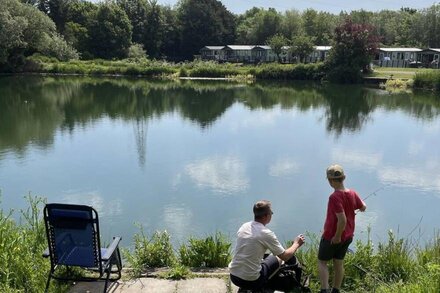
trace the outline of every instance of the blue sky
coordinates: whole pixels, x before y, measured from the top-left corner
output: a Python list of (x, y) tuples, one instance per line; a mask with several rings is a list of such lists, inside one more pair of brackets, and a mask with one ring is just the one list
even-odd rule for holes
[[(435, 1), (431, 0), (348, 0), (270, 0), (220, 0), (231, 12), (237, 13), (241, 13), (255, 6), (264, 8), (273, 7), (279, 11), (283, 11), (291, 9), (296, 9), (301, 11), (310, 8), (320, 11), (326, 11), (334, 13), (338, 13), (342, 10), (348, 11), (364, 9), (370, 11), (376, 11), (384, 9), (397, 10), (403, 7), (409, 7), (419, 9), (428, 7), (435, 3), (440, 3), (440, 0)], [(176, 4), (179, 0), (158, 0), (158, 3), (163, 5), (168, 4), (172, 6)]]

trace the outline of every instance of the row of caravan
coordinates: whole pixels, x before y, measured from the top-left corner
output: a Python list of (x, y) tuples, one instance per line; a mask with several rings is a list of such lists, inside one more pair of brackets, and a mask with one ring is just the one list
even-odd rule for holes
[[(220, 62), (260, 63), (269, 62), (278, 62), (278, 57), (269, 45), (227, 45), (225, 46), (205, 46), (200, 51), (200, 58), (203, 60), (214, 60)], [(373, 64), (377, 66), (390, 67), (422, 67), (439, 68), (440, 48), (429, 48), (425, 49), (413, 48), (379, 48), (379, 49), (374, 59)], [(331, 50), (331, 46), (315, 46), (313, 51), (302, 61), (305, 63), (313, 63), (325, 60)], [(300, 62), (299, 57), (291, 53), (288, 46), (284, 46), (279, 57), (282, 63), (295, 63)]]

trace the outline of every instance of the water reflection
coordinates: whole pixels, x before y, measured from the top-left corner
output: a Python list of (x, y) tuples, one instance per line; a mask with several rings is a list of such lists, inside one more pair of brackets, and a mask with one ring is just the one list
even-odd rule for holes
[(96, 209), (98, 213), (101, 217), (109, 217), (109, 218), (122, 215), (123, 212), (121, 199), (110, 200), (106, 199), (97, 191), (68, 190), (70, 191), (65, 191), (61, 198), (60, 202), (71, 204), (85, 204), (90, 205)]
[[(439, 159), (440, 101), (436, 96), (421, 93), (390, 95), (383, 91), (353, 86), (337, 86), (312, 84), (262, 83), (246, 86), (233, 83), (203, 82), (151, 82), (143, 80), (79, 78), (1, 77), (0, 82), (0, 188), (5, 196), (2, 205), (17, 208), (21, 196), (30, 190), (45, 196), (51, 201), (91, 204), (95, 207), (115, 231), (122, 231), (128, 242), (135, 230), (134, 222), (142, 223), (149, 231), (166, 229), (179, 239), (190, 234), (212, 233), (218, 230), (235, 233), (238, 223), (249, 220), (249, 206), (261, 196), (270, 198), (278, 211), (271, 227), (290, 234), (291, 230), (319, 232), (322, 227), (329, 187), (323, 173), (328, 163), (339, 162), (347, 168), (348, 184), (364, 196), (382, 186), (388, 186), (379, 195), (368, 199), (369, 211), (358, 216), (359, 234), (371, 224), (375, 233), (386, 235), (386, 230), (397, 225), (414, 228), (423, 212), (428, 230), (438, 223), (437, 205), (440, 198), (440, 163)], [(402, 210), (415, 210), (402, 217)]]
[(216, 192), (227, 194), (232, 194), (245, 191), (249, 186), (249, 180), (246, 171), (246, 166), (238, 157), (230, 156), (226, 156), (222, 157), (214, 157), (200, 160), (188, 164), (185, 168), (185, 172), (199, 188), (209, 188)]
[[(324, 86), (305, 84), (294, 85), (282, 84), (258, 84), (250, 86), (240, 86), (232, 83), (166, 82), (150, 82), (142, 80), (79, 78), (27, 77), (2, 77), (0, 81), (0, 150), (10, 149), (19, 154), (25, 152), (30, 143), (46, 149), (52, 145), (56, 130), (72, 132), (77, 127), (86, 127), (104, 116), (114, 119), (132, 120), (139, 156), (140, 166), (145, 164), (148, 119), (161, 116), (168, 113), (178, 113), (183, 117), (197, 124), (202, 128), (210, 127), (222, 116), (229, 107), (238, 102), (253, 110), (277, 107), (302, 111), (323, 108), (327, 131), (337, 136), (345, 131), (352, 132), (358, 131), (371, 119), (371, 115), (377, 108), (400, 110), (420, 119), (429, 120), (439, 115), (440, 101), (437, 97), (425, 94), (384, 96), (383, 92), (357, 87)], [(243, 123), (262, 123), (265, 121), (243, 121)]]
[(300, 168), (300, 164), (294, 161), (293, 159), (289, 158), (281, 158), (269, 166), (269, 174), (270, 176), (279, 177), (292, 175), (294, 173), (298, 172)]

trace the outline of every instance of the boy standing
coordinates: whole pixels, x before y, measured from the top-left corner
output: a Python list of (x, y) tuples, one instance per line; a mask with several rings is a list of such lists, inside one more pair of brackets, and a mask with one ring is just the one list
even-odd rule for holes
[(332, 293), (338, 293), (342, 283), (344, 272), (343, 260), (350, 244), (353, 238), (355, 227), (355, 210), (365, 211), (366, 206), (355, 191), (345, 188), (343, 182), (345, 178), (344, 172), (342, 167), (338, 165), (332, 165), (326, 169), (327, 178), (330, 186), (334, 188), (334, 192), (330, 195), (328, 203), (327, 212), (323, 233), (319, 247), (318, 258), (318, 268), (321, 285), (321, 293), (329, 292), (329, 273), (327, 265), (328, 261), (333, 260), (334, 274)]

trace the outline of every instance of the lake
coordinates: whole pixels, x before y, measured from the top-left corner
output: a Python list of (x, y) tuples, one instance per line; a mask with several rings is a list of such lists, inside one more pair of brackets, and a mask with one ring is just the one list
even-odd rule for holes
[(131, 246), (133, 234), (139, 231), (137, 224), (142, 225), (148, 234), (160, 229), (169, 231), (175, 244), (183, 243), (190, 235), (200, 237), (220, 231), (235, 239), (235, 233), (241, 223), (252, 219), (252, 206), (259, 198), (272, 200), (274, 214), (269, 227), (284, 241), (304, 232), (319, 234), (323, 226), (328, 196), (332, 192), (325, 177), (325, 168), (334, 162), (343, 165), (347, 176), (346, 186), (355, 189), (366, 201), (368, 211), (357, 215), (356, 238), (367, 239), (369, 226), (373, 242), (386, 241), (389, 229), (400, 236), (424, 243), (432, 239), (440, 225), (440, 97), (427, 93), (410, 93), (392, 94), (373, 88), (292, 82), (286, 83), (257, 83), (249, 85), (225, 82), (165, 81), (150, 81), (141, 79), (74, 77), (1, 76), (0, 81), (0, 172), (1, 208), (5, 211), (27, 207), (24, 197), (29, 193), (47, 198), (48, 202), (77, 203), (91, 205), (98, 210), (104, 241), (114, 235), (123, 236), (123, 246)]

